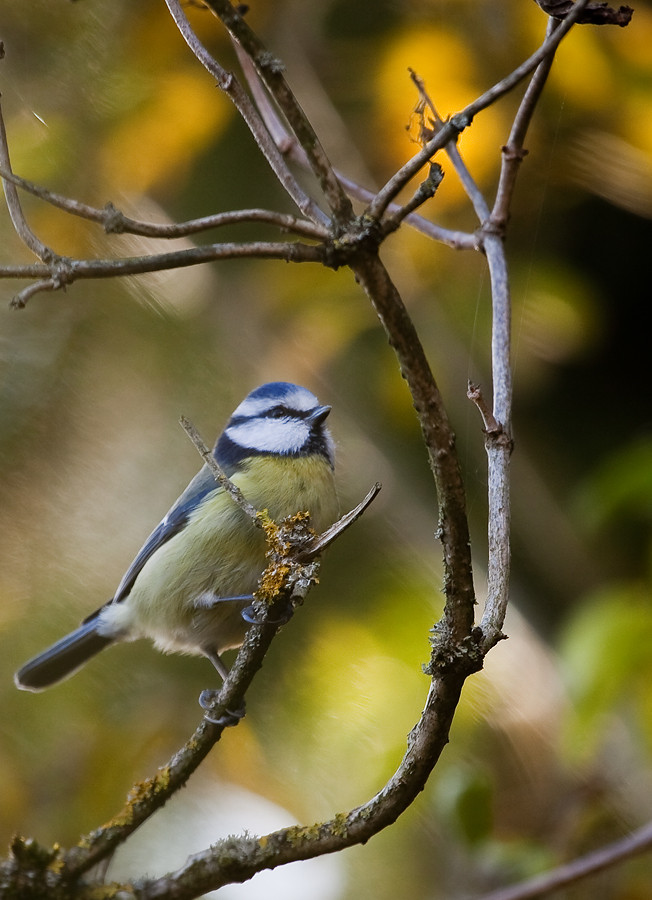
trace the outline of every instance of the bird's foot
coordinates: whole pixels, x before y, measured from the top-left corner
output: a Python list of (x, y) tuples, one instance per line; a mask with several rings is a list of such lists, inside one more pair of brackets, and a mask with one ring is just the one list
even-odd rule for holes
[(212, 716), (210, 712), (212, 706), (215, 700), (220, 694), (220, 690), (208, 689), (202, 691), (199, 697), (199, 705), (206, 711), (204, 717), (208, 722), (225, 727), (234, 726), (245, 716), (245, 703), (238, 709), (234, 711), (226, 709), (220, 716)]
[(264, 623), (281, 626), (287, 623), (291, 618), (293, 614), (293, 610), (291, 604), (287, 605), (286, 609), (281, 611), (276, 618), (262, 618), (257, 612), (253, 604), (244, 608), (241, 612), (241, 616), (248, 624), (259, 625)]

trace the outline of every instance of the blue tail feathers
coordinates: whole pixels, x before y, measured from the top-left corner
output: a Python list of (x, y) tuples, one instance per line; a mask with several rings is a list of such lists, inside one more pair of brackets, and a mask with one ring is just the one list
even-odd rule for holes
[(92, 657), (113, 642), (113, 638), (98, 634), (96, 617), (92, 617), (78, 628), (26, 663), (15, 675), (15, 683), (18, 688), (31, 691), (40, 691), (72, 674)]

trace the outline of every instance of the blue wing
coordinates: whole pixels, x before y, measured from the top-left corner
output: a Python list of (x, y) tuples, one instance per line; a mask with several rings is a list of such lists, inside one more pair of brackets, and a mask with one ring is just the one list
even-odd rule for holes
[(217, 484), (213, 475), (206, 464), (191, 481), (160, 523), (147, 539), (123, 577), (111, 602), (121, 602), (127, 597), (138, 575), (149, 558), (164, 544), (184, 528), (190, 515), (210, 493), (221, 489)]

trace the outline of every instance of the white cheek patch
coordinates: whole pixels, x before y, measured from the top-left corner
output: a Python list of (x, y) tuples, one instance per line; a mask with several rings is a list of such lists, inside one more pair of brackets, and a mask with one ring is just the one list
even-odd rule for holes
[(310, 433), (310, 427), (305, 421), (287, 418), (277, 419), (265, 419), (261, 418), (240, 423), (231, 426), (226, 429), (226, 435), (232, 441), (242, 447), (264, 452), (283, 454), (298, 453), (308, 440)]

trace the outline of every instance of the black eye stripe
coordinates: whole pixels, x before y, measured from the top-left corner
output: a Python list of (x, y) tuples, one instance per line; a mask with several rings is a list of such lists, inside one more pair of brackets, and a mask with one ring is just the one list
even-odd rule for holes
[(311, 415), (314, 410), (297, 410), (280, 404), (271, 408), (257, 412), (257, 414), (232, 416), (229, 425), (233, 426), (258, 419), (275, 419), (288, 418), (303, 421)]
[(267, 411), (264, 415), (269, 418), (274, 418), (295, 417), (297, 416), (296, 412), (291, 410), (284, 406), (280, 405), (274, 407)]

